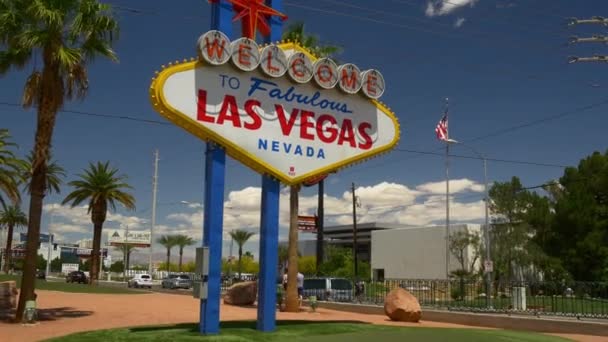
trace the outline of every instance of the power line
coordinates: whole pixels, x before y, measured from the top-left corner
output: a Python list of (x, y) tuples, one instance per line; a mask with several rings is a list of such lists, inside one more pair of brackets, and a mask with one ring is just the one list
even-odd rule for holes
[[(502, 129), (480, 136), (462, 141), (466, 143), (469, 143), (502, 135), (521, 129), (541, 124), (559, 119), (568, 116), (586, 112), (594, 108), (608, 104), (608, 99), (599, 102), (569, 110), (564, 112), (549, 116), (536, 120), (512, 126)], [(444, 154), (432, 151), (421, 151), (396, 148), (395, 150), (403, 152), (414, 153), (419, 155), (388, 162), (381, 165), (372, 166), (372, 165), (363, 166), (359, 169), (349, 169), (342, 172), (356, 171), (363, 169), (368, 170), (374, 168), (383, 167), (388, 164), (410, 160), (425, 155), (439, 155), (444, 156)], [(538, 166), (559, 167), (567, 167), (562, 165), (542, 163), (534, 163)], [(435, 150), (436, 151), (443, 149), (442, 147)]]
[[(532, 31), (550, 33), (559, 33), (558, 31), (545, 29), (541, 30), (538, 27), (538, 23), (534, 23), (537, 25), (532, 29), (528, 26), (522, 26), (520, 22), (518, 25), (512, 25), (513, 21), (505, 16), (494, 16), (500, 18), (501, 18), (512, 26), (518, 26), (525, 29), (529, 32)], [(416, 3), (406, 0), (391, 0), (392, 2), (402, 4), (413, 7), (419, 7), (420, 3)], [(496, 21), (492, 19), (483, 19), (478, 16), (473, 19), (467, 18), (467, 20), (472, 22), (477, 21), (483, 22), (496, 23)], [(456, 3), (445, 0), (442, 1), (445, 3), (450, 4), (456, 6), (460, 6), (461, 4)], [(564, 18), (561, 16), (553, 16), (543, 12), (537, 12), (541, 14), (546, 14), (547, 16), (556, 17), (562, 19)], [(504, 11), (499, 11), (497, 7), (492, 8), (495, 10), (493, 14), (495, 14)], [(544, 24), (542, 25), (548, 27), (548, 25)], [(525, 9), (529, 10), (529, 6)], [(487, 10), (483, 12), (488, 12)]]
[(546, 123), (552, 121), (565, 117), (576, 114), (582, 113), (601, 106), (608, 104), (608, 98), (599, 102), (565, 111), (564, 112), (549, 116), (536, 120), (516, 125), (502, 129), (483, 135), (467, 140), (462, 140), (465, 142), (472, 142), (489, 138), (491, 138), (524, 128)]
[[(315, 11), (322, 12), (356, 18), (382, 24), (389, 25), (432, 33), (458, 38), (475, 38), (443, 31), (438, 31), (389, 22), (372, 18), (357, 16), (351, 14), (322, 9), (286, 2), (287, 5), (303, 8)], [(560, 71), (561, 69), (534, 75), (530, 75), (523, 73), (519, 68), (512, 68), (507, 63), (498, 71), (493, 69), (493, 74), (500, 74), (509, 78), (522, 79), (518, 77), (514, 77), (513, 72), (518, 73), (523, 75), (526, 80), (541, 81), (547, 79), (540, 76)], [(149, 9), (140, 9), (114, 4), (113, 8), (133, 14), (164, 15), (155, 10)], [(379, 13), (407, 18), (407, 16), (400, 15), (350, 4), (334, 0), (323, 0), (335, 3), (339, 3), (346, 7), (357, 8)], [(412, 58), (412, 55), (399, 56), (402, 58), (407, 58), (411, 61), (417, 61), (421, 63), (430, 63), (434, 60), (443, 57), (434, 53), (431, 57), (420, 55), (416, 58)], [(484, 70), (479, 68), (479, 64), (474, 64), (470, 63), (464, 70), (473, 73), (477, 70)], [(582, 83), (586, 86), (590, 85), (590, 81), (576, 80), (563, 80), (564, 82), (575, 83)], [(483, 36), (484, 41), (495, 42), (495, 38)], [(554, 52), (557, 48), (547, 46), (543, 51), (547, 51)], [(198, 21), (201, 19), (196, 17), (179, 17), (188, 20), (193, 20)], [(533, 49), (540, 49), (538, 44), (528, 46)], [(521, 42), (512, 40), (516, 43), (517, 47), (521, 47)], [(422, 19), (412, 17), (411, 19), (421, 21)], [(464, 63), (461, 67), (466, 67)]]
[[(443, 31), (439, 31), (423, 27), (402, 24), (371, 17), (366, 17), (340, 11), (331, 9), (324, 9), (290, 2), (286, 0), (285, 5), (326, 14), (337, 15), (394, 27), (402, 28), (455, 38), (465, 39), (476, 38), (480, 37), (469, 36)], [(517, 68), (513, 68), (510, 64), (503, 64), (499, 70), (495, 69), (491, 72), (495, 75), (499, 73), (511, 78), (519, 79), (518, 77), (514, 77), (513, 72), (522, 74), (521, 70)], [(540, 51), (554, 53), (565, 48), (565, 46), (539, 46), (539, 44), (526, 44), (528, 48)], [(418, 55), (418, 58), (414, 58), (413, 60), (420, 61), (427, 63), (439, 58), (443, 58), (446, 56), (439, 54), (435, 54), (430, 57)], [(485, 42), (499, 42), (502, 46), (505, 39), (498, 39), (489, 37), (481, 39)], [(542, 80), (547, 78), (540, 77), (540, 75), (525, 75), (525, 80)], [(564, 80), (565, 82), (580, 83), (589, 86), (591, 82), (584, 80)], [(369, 11), (385, 13), (386, 12), (355, 5), (348, 4), (348, 7), (364, 8)], [(480, 69), (478, 64), (469, 64), (472, 68)], [(561, 71), (561, 69), (548, 72), (544, 72), (543, 75)], [(412, 59), (410, 55), (401, 55), (400, 58), (405, 58)], [(521, 48), (522, 44), (511, 39), (515, 42), (518, 48)], [(336, 0), (323, 0), (326, 1), (336, 2)], [(398, 14), (389, 14), (393, 16)]]
[[(295, 3), (285, 0), (284, 5), (317, 12), (348, 17), (355, 19), (391, 26), (424, 32), (437, 35), (448, 36), (454, 38), (468, 39), (472, 37), (470, 36), (435, 30), (412, 25), (392, 22), (370, 17), (366, 17), (331, 9), (324, 9)], [(549, 50), (549, 45), (542, 49), (538, 44), (526, 46), (531, 49), (554, 52), (555, 49), (552, 45)], [(497, 42), (497, 39), (487, 38), (482, 39), (487, 42)], [(504, 45), (502, 40), (500, 40), (502, 46)], [(521, 47), (520, 43), (517, 47)]]
[[(478, 156), (474, 156), (460, 155), (451, 154), (448, 156), (452, 157), (466, 159), (485, 160), (489, 161), (505, 163), (518, 164), (539, 166), (548, 167), (564, 168), (569, 167), (566, 165), (555, 164), (549, 163), (544, 163), (527, 161), (517, 160), (512, 160), (493, 158), (482, 158)], [(420, 154), (427, 155), (433, 155), (443, 157), (446, 155), (443, 153), (428, 151), (422, 151), (407, 149), (399, 148), (395, 148), (395, 151), (410, 153)]]
[[(59, 112), (90, 117), (94, 117), (117, 120), (125, 120), (150, 124), (154, 124), (166, 126), (175, 126), (171, 123), (149, 119), (145, 119), (123, 115), (117, 115), (70, 110), (61, 110)], [(486, 160), (490, 161), (506, 163), (532, 165), (539, 166), (564, 168), (567, 166), (555, 164), (534, 162), (517, 160), (511, 160), (492, 158), (486, 158)], [(400, 148), (395, 148), (396, 151), (426, 155), (432, 155), (443, 156), (443, 154), (437, 152), (406, 149)], [(476, 156), (454, 155), (449, 155), (453, 157), (467, 159), (476, 159), (481, 160), (482, 158)], [(14, 107), (21, 107), (19, 104), (6, 102), (0, 102), (0, 105)]]
[[(144, 123), (151, 124), (163, 125), (168, 126), (173, 126), (173, 124), (163, 121), (149, 119), (145, 119), (131, 116), (123, 115), (116, 115), (110, 114), (96, 113), (85, 111), (70, 110), (62, 109), (58, 111), (63, 113), (79, 115), (83, 116), (96, 117), (110, 119), (124, 120)], [(17, 107), (22, 107), (22, 105), (16, 103), (4, 102), (0, 102), (0, 105), (4, 106)]]
[[(447, 24), (430, 19), (422, 18), (410, 15), (404, 15), (404, 14), (371, 8), (358, 5), (339, 0), (320, 0), (322, 1), (340, 6), (361, 10), (366, 12), (389, 16), (397, 18), (412, 20), (422, 23), (434, 26), (440, 26), (448, 28), (452, 30), (454, 28), (453, 24)], [(488, 33), (487, 31), (483, 31), (471, 29), (467, 29), (466, 34), (475, 33), (476, 37), (483, 39), (495, 41), (497, 36)], [(522, 41), (508, 38), (512, 42), (519, 43)], [(450, 2), (444, 1), (446, 3), (451, 4)], [(539, 47), (535, 44), (535, 48)]]

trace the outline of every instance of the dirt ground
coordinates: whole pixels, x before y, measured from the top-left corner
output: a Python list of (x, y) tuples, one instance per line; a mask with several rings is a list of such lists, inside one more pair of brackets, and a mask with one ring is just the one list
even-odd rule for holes
[[(35, 325), (26, 326), (19, 324), (9, 324), (4, 321), (0, 322), (0, 340), (4, 342), (17, 342), (38, 341), (53, 337), (84, 331), (146, 325), (153, 325), (197, 322), (199, 318), (199, 301), (189, 296), (160, 293), (155, 293), (136, 295), (115, 295), (70, 293), (47, 291), (37, 291), (40, 323)], [(383, 315), (369, 315), (322, 309), (318, 309), (316, 313), (307, 312), (295, 313), (277, 312), (277, 320), (347, 320), (400, 326), (465, 328), (470, 326), (427, 321), (416, 323), (405, 323), (391, 322)], [(220, 311), (222, 321), (237, 320), (256, 320), (256, 309), (222, 305)], [(592, 342), (606, 341), (605, 337), (573, 335), (561, 335), (577, 341)]]

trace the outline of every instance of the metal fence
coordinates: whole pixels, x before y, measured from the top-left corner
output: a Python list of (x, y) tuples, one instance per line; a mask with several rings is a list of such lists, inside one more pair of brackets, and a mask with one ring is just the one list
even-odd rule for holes
[(417, 298), (421, 306), (429, 308), (440, 308), (457, 311), (482, 312), (517, 314), (548, 315), (608, 319), (608, 282), (512, 282), (492, 284), (489, 296), (484, 281), (458, 280), (405, 280), (393, 279), (380, 282), (364, 282), (360, 288), (355, 283), (349, 291), (341, 290), (309, 291), (305, 290), (304, 296), (314, 295), (319, 300), (350, 302), (368, 304), (383, 305), (385, 297), (392, 289), (400, 287), (405, 289)]

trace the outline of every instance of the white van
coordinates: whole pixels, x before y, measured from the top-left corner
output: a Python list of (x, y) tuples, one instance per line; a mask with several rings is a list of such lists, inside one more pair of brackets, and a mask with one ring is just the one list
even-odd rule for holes
[(303, 297), (307, 298), (311, 296), (316, 296), (317, 300), (327, 301), (348, 302), (352, 302), (354, 297), (353, 290), (353, 285), (351, 281), (345, 278), (304, 278), (304, 286)]

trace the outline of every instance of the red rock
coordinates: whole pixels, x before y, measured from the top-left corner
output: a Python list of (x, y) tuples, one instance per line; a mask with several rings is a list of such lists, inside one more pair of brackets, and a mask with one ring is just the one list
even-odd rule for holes
[(257, 281), (251, 281), (247, 282), (236, 283), (229, 288), (224, 296), (224, 303), (227, 304), (241, 306), (252, 305), (255, 303), (257, 296)]
[(16, 300), (18, 291), (17, 290), (15, 281), (6, 281), (4, 282), (0, 282), (0, 309), (12, 309), (16, 307)]
[(420, 305), (417, 299), (405, 289), (401, 288), (395, 288), (387, 294), (385, 298), (384, 307), (385, 314), (393, 321), (414, 322), (419, 322), (422, 314)]

